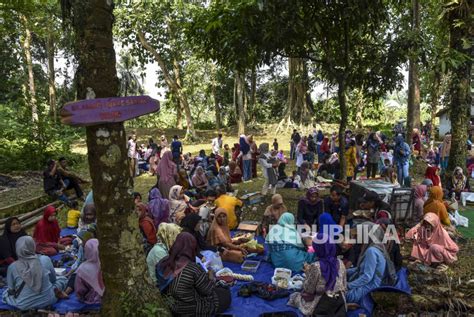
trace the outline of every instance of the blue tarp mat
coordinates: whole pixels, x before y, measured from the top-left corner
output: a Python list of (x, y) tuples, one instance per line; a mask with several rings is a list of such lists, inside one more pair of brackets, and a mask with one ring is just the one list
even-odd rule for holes
[[(100, 310), (100, 304), (95, 304), (91, 305), (80, 302), (79, 301), (73, 292), (68, 299), (59, 300), (56, 304), (52, 305), (52, 310), (56, 312), (61, 314), (65, 314), (69, 312), (79, 312), (96, 311)], [(0, 288), (0, 310), (15, 310), (15, 308), (9, 305), (4, 304), (1, 299), (1, 295), (7, 288)], [(69, 228), (61, 229), (61, 237), (75, 234), (77, 230)], [(60, 253), (50, 258), (53, 260), (60, 260), (64, 253)], [(64, 267), (68, 268), (66, 263)]]

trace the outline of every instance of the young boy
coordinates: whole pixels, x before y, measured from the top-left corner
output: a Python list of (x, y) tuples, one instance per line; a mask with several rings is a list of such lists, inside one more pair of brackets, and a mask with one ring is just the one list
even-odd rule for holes
[(278, 151), (279, 147), (277, 139), (275, 137), (273, 144), (273, 149), (276, 151)]
[(70, 205), (71, 209), (68, 211), (67, 216), (67, 227), (70, 228), (77, 228), (78, 226), (78, 224), (81, 213), (78, 209), (78, 202), (76, 201), (71, 201)]

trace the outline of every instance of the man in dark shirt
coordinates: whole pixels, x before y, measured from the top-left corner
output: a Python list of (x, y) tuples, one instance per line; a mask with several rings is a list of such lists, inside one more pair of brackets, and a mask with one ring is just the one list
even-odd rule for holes
[(359, 199), (359, 205), (361, 209), (365, 210), (369, 210), (374, 209), (374, 220), (381, 218), (391, 218), (391, 212), (392, 212), (390, 204), (384, 202), (376, 192), (370, 191), (366, 191), (363, 196), (363, 197)]
[(177, 164), (179, 164), (180, 158), (181, 155), (183, 150), (182, 145), (183, 144), (179, 141), (179, 137), (176, 135), (175, 135), (171, 144), (171, 150), (173, 157), (174, 162)]
[(67, 203), (69, 200), (63, 192), (66, 186), (65, 185), (58, 170), (58, 166), (59, 166), (57, 162), (51, 159), (47, 162), (47, 167), (43, 173), (43, 184), (44, 190), (47, 194), (55, 199), (59, 199)]
[(346, 197), (344, 197), (342, 193), (342, 189), (337, 185), (333, 185), (330, 190), (330, 196), (326, 197), (324, 201), (324, 208), (325, 212), (331, 214), (335, 222), (339, 224), (340, 226), (344, 227), (349, 210), (349, 203)]
[(57, 172), (62, 180), (65, 188), (65, 190), (74, 189), (77, 197), (80, 200), (83, 196), (83, 192), (79, 184), (88, 182), (82, 178), (70, 170), (69, 171), (68, 163), (65, 157), (61, 157), (59, 160), (59, 165), (57, 165)]

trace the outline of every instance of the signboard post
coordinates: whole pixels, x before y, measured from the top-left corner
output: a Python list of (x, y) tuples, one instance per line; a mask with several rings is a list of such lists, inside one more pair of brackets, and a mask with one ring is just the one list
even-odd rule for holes
[(157, 112), (160, 108), (159, 101), (147, 96), (131, 96), (127, 97), (120, 97), (104, 98), (90, 99), (67, 103), (60, 111), (61, 121), (64, 124), (74, 126), (88, 126), (107, 123), (121, 122), (135, 118), (150, 113)]

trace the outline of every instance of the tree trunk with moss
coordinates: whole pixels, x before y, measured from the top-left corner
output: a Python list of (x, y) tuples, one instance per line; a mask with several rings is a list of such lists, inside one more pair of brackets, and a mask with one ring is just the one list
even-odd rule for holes
[(28, 75), (29, 101), (31, 109), (32, 118), (32, 122), (35, 134), (37, 136), (38, 128), (38, 121), (39, 121), (37, 104), (36, 95), (35, 83), (34, 78), (33, 64), (31, 52), (31, 48), (32, 36), (28, 18), (24, 14), (20, 14), (20, 19), (22, 23), (25, 30), (25, 34), (23, 38), (23, 42), (22, 44), (24, 51)]
[(452, 3), (449, 9), (447, 18), (448, 18), (450, 37), (450, 49), (467, 57), (457, 64), (451, 70), (451, 79), (448, 90), (452, 139), (451, 148), (449, 156), (449, 163), (448, 170), (453, 171), (456, 166), (466, 167), (466, 144), (468, 136), (468, 129), (470, 116), (471, 98), (470, 92), (473, 48), (465, 45), (465, 40), (472, 37), (471, 31), (473, 23), (472, 14), (472, 1), (462, 0), (457, 3)]
[(237, 108), (237, 113), (238, 135), (245, 134), (246, 130), (246, 125), (245, 102), (245, 77), (243, 73), (239, 71), (235, 71), (235, 100)]
[[(126, 135), (123, 123), (113, 123), (86, 127), (87, 136), (88, 158), (97, 214), (98, 236), (100, 243), (100, 260), (106, 287), (101, 314), (105, 316), (137, 316), (146, 315), (150, 308), (147, 303), (162, 311), (155, 311), (154, 315), (167, 316), (168, 311), (161, 298), (158, 291), (151, 283), (148, 276), (145, 261), (145, 256), (141, 242), (141, 235), (138, 228), (138, 220), (133, 211), (134, 207), (132, 196), (133, 188), (129, 172), (126, 145)], [(118, 95), (119, 82), (117, 77), (115, 55), (112, 36), (113, 12), (112, 1), (102, 0), (74, 0), (72, 5), (78, 64), (78, 69), (76, 75), (78, 99), (86, 99), (86, 87), (93, 88), (97, 98), (113, 97)]]
[(57, 112), (56, 99), (55, 76), (54, 64), (55, 54), (55, 47), (54, 38), (52, 32), (48, 34), (46, 46), (47, 55), (48, 59), (48, 80), (49, 92), (50, 114), (53, 118), (53, 122), (56, 123), (57, 121)]
[(347, 106), (346, 97), (346, 88), (344, 80), (340, 80), (338, 84), (338, 100), (341, 116), (341, 118), (338, 132), (339, 144), (339, 151), (338, 156), (339, 154), (340, 172), (340, 179), (345, 181), (347, 178), (347, 163), (345, 159), (345, 131), (347, 127), (348, 119), (348, 115), (349, 115)]
[(301, 58), (289, 58), (288, 63), (289, 78), (288, 95), (288, 104), (285, 116), (287, 120), (293, 121), (294, 123), (299, 125), (311, 122), (312, 116), (312, 108), (311, 99), (308, 93), (309, 89), (309, 82), (308, 73), (305, 60)]

